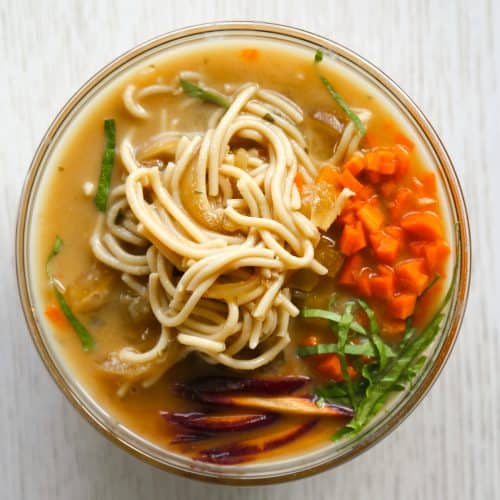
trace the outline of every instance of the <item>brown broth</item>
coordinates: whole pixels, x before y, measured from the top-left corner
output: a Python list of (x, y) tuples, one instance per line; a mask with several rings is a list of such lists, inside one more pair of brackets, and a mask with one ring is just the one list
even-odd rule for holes
[[(98, 214), (92, 199), (84, 195), (82, 187), (86, 181), (97, 182), (103, 147), (103, 120), (112, 117), (117, 121), (117, 144), (135, 126), (134, 142), (139, 142), (160, 131), (161, 113), (166, 109), (168, 127), (188, 132), (203, 130), (213, 106), (205, 103), (195, 102), (185, 96), (151, 96), (140, 101), (154, 118), (142, 124), (125, 111), (120, 94), (130, 81), (139, 87), (162, 81), (168, 83), (182, 70), (200, 71), (206, 84), (224, 92), (224, 84), (238, 85), (250, 80), (285, 94), (301, 106), (306, 117), (303, 126), (311, 151), (325, 160), (331, 151), (331, 140), (310, 116), (319, 109), (338, 113), (338, 108), (319, 81), (317, 65), (312, 64), (314, 53), (285, 52), (276, 44), (259, 45), (258, 60), (249, 63), (239, 56), (243, 44), (221, 44), (201, 45), (179, 55), (174, 54), (151, 65), (145, 64), (112, 88), (71, 130), (60, 153), (50, 166), (50, 176), (35, 223), (38, 227), (38, 235), (35, 241), (39, 269), (38, 285), (44, 305), (56, 303), (43, 271), (46, 260), (57, 234), (64, 240), (64, 247), (52, 264), (53, 273), (62, 283), (71, 284), (95, 262), (88, 243)], [(103, 373), (96, 364), (109, 352), (131, 344), (140, 347), (146, 345), (127, 316), (125, 308), (116, 305), (121, 286), (117, 279), (114, 300), (97, 312), (79, 315), (97, 341), (93, 352), (84, 352), (77, 337), (70, 327), (52, 328), (55, 340), (74, 375), (98, 403), (130, 430), (160, 446), (190, 454), (206, 444), (172, 447), (169, 443), (175, 430), (160, 418), (159, 410), (192, 410), (196, 405), (174, 397), (169, 389), (173, 381), (184, 380), (202, 374), (217, 374), (220, 370), (191, 357), (169, 371), (159, 382), (147, 389), (133, 387), (124, 398), (117, 397), (118, 381)], [(396, 125), (393, 116), (371, 92), (351, 80), (349, 76), (323, 63), (321, 73), (327, 76), (351, 107), (369, 108), (373, 113), (370, 130), (378, 145), (393, 144)], [(323, 324), (296, 320), (291, 324), (292, 340), (282, 359), (267, 370), (272, 373), (285, 374), (305, 373), (317, 380), (317, 375), (308, 364), (295, 356), (296, 347), (310, 332), (312, 327), (327, 332)], [(297, 441), (265, 455), (264, 458), (303, 452), (326, 444), (342, 422), (334, 419), (323, 419), (315, 429)], [(243, 438), (275, 433), (301, 418), (287, 417), (270, 427), (241, 434)], [(335, 287), (333, 280), (326, 280), (316, 292), (318, 303), (325, 303)], [(416, 173), (424, 168), (416, 153), (411, 167)], [(114, 182), (118, 181), (122, 168), (118, 159), (114, 172)], [(219, 438), (207, 442), (211, 446), (228, 439)], [(176, 126), (170, 121), (178, 118)]]

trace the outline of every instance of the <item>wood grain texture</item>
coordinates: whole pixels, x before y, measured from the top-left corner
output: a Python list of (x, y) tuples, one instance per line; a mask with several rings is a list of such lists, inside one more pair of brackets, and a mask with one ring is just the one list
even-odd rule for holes
[[(393, 500), (500, 499), (500, 385), (498, 381), (500, 269), (498, 259), (500, 244), (500, 165), (498, 160), (500, 97), (500, 4), (497, 0), (453, 1), (338, 1), (268, 0), (236, 1), (206, 0), (141, 2), (120, 0), (54, 1), (0, 0), (0, 108), (5, 116), (0, 129), (0, 168), (2, 173), (0, 207), (1, 292), (0, 309), (1, 330), (0, 369), (2, 388), (0, 403), (0, 499), (95, 500), (153, 498), (222, 500), (231, 499), (376, 499)], [(35, 352), (27, 331), (17, 297), (13, 244), (18, 198), (30, 159), (50, 120), (80, 84), (111, 59), (144, 39), (185, 25), (223, 19), (255, 19), (285, 23), (312, 30), (347, 45), (384, 69), (422, 108), (436, 128), (450, 152), (463, 185), (469, 209), (474, 249), (474, 274), (467, 315), (454, 353), (428, 397), (399, 429), (366, 454), (340, 468), (300, 482), (257, 488), (216, 487), (182, 479), (155, 469), (125, 454), (92, 429), (75, 411), (56, 388)]]

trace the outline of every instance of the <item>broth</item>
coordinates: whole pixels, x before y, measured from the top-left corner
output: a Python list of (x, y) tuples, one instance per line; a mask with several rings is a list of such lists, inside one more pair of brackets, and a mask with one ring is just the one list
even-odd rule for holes
[[(171, 83), (183, 70), (199, 73), (204, 84), (224, 94), (229, 94), (248, 81), (283, 94), (301, 107), (305, 117), (299, 128), (305, 137), (308, 151), (318, 163), (327, 162), (340, 135), (313, 116), (320, 110), (336, 116), (345, 128), (350, 122), (318, 78), (318, 65), (313, 63), (314, 53), (290, 50), (277, 43), (256, 43), (242, 39), (241, 43), (200, 43), (190, 48), (144, 64), (123, 77), (90, 106), (65, 138), (64, 146), (52, 163), (43, 201), (36, 216), (38, 234), (34, 243), (39, 267), (38, 285), (44, 306), (57, 306), (53, 289), (45, 274), (46, 260), (58, 234), (64, 242), (63, 249), (51, 263), (52, 274), (65, 285), (67, 297), (96, 262), (89, 243), (98, 215), (92, 196), (85, 195), (83, 185), (89, 182), (95, 185), (99, 176), (103, 151), (103, 120), (113, 117), (116, 123), (117, 145), (130, 133), (138, 145), (166, 129), (188, 133), (206, 130), (215, 105), (197, 100), (182, 93), (153, 95), (142, 98), (141, 104), (151, 117), (146, 121), (130, 116), (123, 103), (122, 92), (131, 83), (139, 89), (149, 85)], [(95, 311), (76, 313), (97, 341), (93, 350), (84, 353), (78, 338), (66, 322), (51, 322), (51, 333), (75, 376), (99, 403), (123, 425), (159, 446), (190, 455), (208, 446), (212, 447), (240, 439), (264, 439), (269, 435), (276, 435), (305, 419), (299, 415), (285, 416), (271, 426), (228, 436), (212, 437), (208, 444), (204, 441), (178, 445), (169, 443), (180, 429), (167, 423), (158, 415), (161, 410), (192, 411), (201, 409), (198, 403), (177, 396), (171, 391), (172, 383), (209, 375), (227, 375), (235, 372), (221, 365), (210, 365), (192, 353), (169, 370), (156, 383), (146, 388), (132, 382), (122, 397), (118, 394), (124, 381), (103, 371), (99, 366), (109, 353), (131, 345), (141, 351), (153, 347), (160, 330), (157, 320), (149, 315), (137, 323), (132, 322), (123, 297), (129, 289), (120, 281), (118, 273), (111, 271), (109, 278), (112, 290), (108, 301)], [(392, 147), (403, 126), (376, 96), (334, 65), (324, 61), (321, 70), (352, 109), (370, 109), (369, 133), (362, 140), (361, 149), (365, 150), (375, 147)], [(331, 335), (326, 320), (294, 318), (290, 325), (291, 341), (280, 356), (249, 376), (308, 375), (313, 384), (326, 382), (310, 360), (296, 356), (298, 346), (303, 345), (312, 332), (323, 342), (329, 342)], [(339, 418), (322, 418), (313, 431), (286, 445), (258, 456), (264, 460), (306, 451), (328, 444), (332, 435), (347, 422)], [(319, 285), (309, 292), (295, 294), (295, 300), (308, 307), (325, 308), (335, 291), (339, 302), (356, 295), (352, 288), (339, 285), (338, 277), (320, 278)], [(443, 289), (440, 282), (429, 290), (417, 306), (416, 325), (423, 325), (433, 312)], [(410, 172), (397, 181), (398, 186), (411, 186), (412, 178), (424, 176), (426, 171), (417, 145), (411, 156)], [(117, 154), (112, 183), (117, 185), (124, 174), (123, 163)], [(335, 226), (327, 232), (338, 243), (341, 239), (341, 226)], [(367, 300), (377, 312), (385, 310), (376, 296)], [(399, 334), (384, 337), (389, 345), (396, 345), (402, 339)], [(366, 265), (374, 267), (377, 259), (366, 249)], [(435, 271), (445, 275), (447, 259), (443, 257)], [(439, 202), (436, 198), (430, 209), (441, 215)], [(255, 50), (255, 57), (242, 57), (244, 50)], [(310, 392), (311, 384), (301, 390), (303, 395)], [(408, 253), (400, 255), (400, 260), (413, 257)]]

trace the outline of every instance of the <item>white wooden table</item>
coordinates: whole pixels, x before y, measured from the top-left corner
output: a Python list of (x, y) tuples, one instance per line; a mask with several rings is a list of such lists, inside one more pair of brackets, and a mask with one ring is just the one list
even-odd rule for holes
[[(334, 1), (272, 0), (106, 1), (60, 1), (0, 0), (0, 111), (1, 227), (0, 296), (0, 498), (5, 500), (30, 499), (70, 500), (145, 499), (345, 499), (424, 500), (500, 498), (500, 384), (498, 380), (500, 356), (500, 260), (500, 166), (498, 117), (500, 113), (500, 2), (496, 0), (454, 1)], [(52, 382), (29, 338), (18, 300), (14, 269), (13, 241), (19, 192), (32, 154), (52, 118), (78, 86), (112, 58), (145, 39), (185, 25), (223, 19), (257, 19), (296, 25), (332, 38), (359, 52), (391, 75), (424, 110), (447, 145), (465, 189), (474, 245), (474, 274), (467, 315), (454, 353), (431, 393), (401, 427), (368, 453), (336, 470), (298, 482), (275, 486), (252, 488), (219, 487), (186, 480), (155, 469), (124, 453), (96, 432), (77, 414)]]

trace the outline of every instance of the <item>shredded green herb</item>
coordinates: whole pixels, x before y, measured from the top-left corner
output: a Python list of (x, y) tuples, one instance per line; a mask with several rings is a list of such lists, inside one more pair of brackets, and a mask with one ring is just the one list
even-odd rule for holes
[(343, 379), (346, 383), (347, 391), (353, 408), (356, 409), (356, 404), (352, 382), (348, 369), (345, 350), (349, 331), (353, 320), (352, 310), (353, 304), (348, 302), (338, 324), (338, 330), (337, 334), (338, 338), (338, 355), (340, 362)]
[(116, 127), (114, 119), (106, 119), (104, 123), (105, 143), (105, 147), (102, 159), (100, 176), (96, 195), (94, 201), (97, 208), (102, 212), (106, 211), (108, 197), (114, 161), (116, 137)]
[(387, 357), (388, 347), (382, 340), (379, 336), (379, 327), (374, 312), (368, 305), (364, 300), (358, 299), (357, 301), (358, 303), (364, 311), (368, 318), (370, 327), (369, 330), (370, 333), (369, 338), (373, 345), (376, 351), (378, 359), (379, 364), (381, 369), (385, 368), (387, 361)]
[(440, 278), (440, 274), (438, 273), (436, 273), (429, 283), (422, 292), (419, 297), (419, 299), (425, 294), (438, 282)]
[(439, 330), (440, 324), (444, 316), (440, 311), (433, 318), (423, 331), (415, 338), (409, 344), (388, 367), (370, 380), (365, 397), (356, 410), (356, 414), (353, 418), (345, 427), (353, 433), (359, 432), (377, 412), (387, 399), (390, 394), (398, 384), (398, 382), (408, 376), (408, 370), (416, 359), (431, 344)]
[(197, 85), (189, 81), (184, 79), (180, 79), (180, 83), (183, 90), (187, 95), (215, 104), (227, 109), (230, 105), (230, 102), (224, 97), (220, 95), (203, 89)]
[[(334, 323), (339, 323), (341, 319), (341, 315), (335, 312), (322, 309), (314, 309), (306, 308), (301, 310), (301, 316), (304, 318), (313, 318), (326, 319)], [(349, 329), (359, 334), (366, 336), (367, 332), (365, 328), (355, 321), (351, 322)]]
[(403, 389), (416, 375), (425, 362), (424, 351), (431, 345), (439, 331), (441, 323), (445, 316), (443, 312), (451, 298), (457, 278), (458, 262), (454, 269), (450, 286), (436, 313), (419, 334), (413, 326), (410, 318), (407, 322), (406, 331), (397, 356), (387, 364), (385, 369), (378, 369), (372, 374), (367, 364), (361, 375), (369, 382), (364, 397), (359, 405), (353, 418), (340, 433), (335, 434), (334, 439), (358, 433), (380, 409), (392, 393)]
[(315, 53), (314, 60), (315, 63), (318, 63), (322, 61), (323, 59), (323, 52), (319, 49), (317, 49)]
[[(337, 343), (325, 343), (311, 346), (301, 346), (297, 348), (297, 355), (300, 357), (305, 357), (315, 355), (337, 353), (338, 351), (338, 347)], [(364, 343), (355, 344), (349, 343), (344, 346), (344, 352), (349, 355), (375, 357), (377, 353), (371, 342), (362, 342)], [(386, 353), (388, 357), (393, 357), (396, 355), (389, 347)]]
[[(405, 390), (420, 371), (426, 362), (424, 351), (431, 345), (439, 331), (442, 320), (445, 316), (443, 312), (451, 298), (457, 278), (458, 262), (454, 269), (449, 289), (435, 314), (426, 326), (419, 333), (413, 325), (411, 316), (407, 321), (404, 335), (397, 349), (393, 349), (379, 337), (379, 327), (373, 310), (361, 299), (355, 301), (363, 310), (367, 316), (369, 324), (369, 331), (354, 321), (352, 312), (353, 302), (347, 302), (343, 313), (319, 309), (303, 309), (300, 314), (305, 318), (317, 318), (328, 320), (332, 331), (337, 334), (337, 343), (327, 343), (310, 346), (302, 346), (297, 349), (298, 356), (303, 357), (325, 354), (337, 354), (340, 360), (344, 382), (331, 382), (315, 387), (314, 392), (317, 397), (328, 402), (352, 406), (355, 411), (353, 419), (333, 436), (334, 440), (359, 433), (371, 419), (382, 407), (390, 396), (395, 392)], [(346, 360), (346, 355), (355, 357), (352, 362), (360, 376), (352, 381), (349, 376)], [(355, 343), (349, 340), (349, 331), (368, 337), (366, 341)], [(360, 356), (375, 358), (373, 362), (363, 363)], [(430, 287), (438, 280), (438, 275), (431, 282)]]
[(46, 262), (46, 270), (49, 280), (52, 284), (55, 295), (60, 308), (72, 327), (79, 337), (83, 348), (85, 351), (89, 351), (94, 345), (94, 339), (83, 324), (80, 322), (71, 309), (65, 298), (63, 293), (59, 290), (50, 270), (50, 263), (55, 256), (60, 252), (64, 241), (57, 235), (55, 242)]
[(334, 88), (330, 82), (323, 76), (319, 76), (322, 82), (330, 94), (337, 103), (342, 110), (346, 113), (349, 118), (354, 124), (363, 137), (366, 133), (366, 127), (356, 113), (351, 109), (340, 95)]

